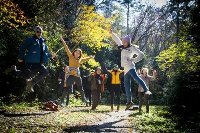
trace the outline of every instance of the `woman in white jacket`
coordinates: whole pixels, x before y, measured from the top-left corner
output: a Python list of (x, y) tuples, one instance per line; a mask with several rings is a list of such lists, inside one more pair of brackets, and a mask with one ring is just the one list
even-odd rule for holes
[[(126, 106), (126, 110), (128, 110), (133, 104), (132, 100), (131, 83), (131, 78), (133, 78), (141, 85), (144, 90), (145, 94), (148, 95), (152, 94), (149, 90), (146, 84), (145, 83), (138, 75), (135, 68), (135, 63), (139, 62), (140, 61), (144, 58), (144, 53), (137, 48), (136, 46), (132, 45), (131, 44), (131, 38), (129, 35), (125, 36), (121, 41), (120, 39), (116, 34), (111, 31), (112, 37), (112, 38), (116, 43), (116, 44), (122, 48), (121, 53), (121, 67), (124, 67), (124, 85), (126, 93), (127, 102)], [(135, 58), (134, 55), (137, 55)]]

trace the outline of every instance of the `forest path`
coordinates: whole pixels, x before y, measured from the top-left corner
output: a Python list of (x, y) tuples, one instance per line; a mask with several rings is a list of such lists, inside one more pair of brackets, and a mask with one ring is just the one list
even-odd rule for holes
[(70, 127), (66, 129), (63, 130), (66, 132), (111, 132), (128, 133), (134, 133), (135, 131), (134, 132), (133, 128), (129, 122), (129, 115), (131, 115), (132, 111), (128, 110), (129, 111), (120, 110), (118, 111), (113, 111), (106, 114), (107, 116), (106, 118), (96, 123), (89, 125), (82, 125), (80, 126)]

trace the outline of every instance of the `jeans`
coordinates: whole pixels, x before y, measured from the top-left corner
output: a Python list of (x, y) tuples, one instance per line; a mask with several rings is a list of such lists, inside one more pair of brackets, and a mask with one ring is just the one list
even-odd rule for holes
[(87, 102), (87, 99), (86, 99), (82, 84), (82, 78), (80, 77), (75, 76), (71, 75), (67, 78), (67, 88), (68, 88), (72, 89), (71, 88), (74, 83), (77, 85), (77, 88), (81, 95), (81, 99), (83, 102)]
[(148, 88), (145, 83), (138, 75), (135, 69), (130, 69), (124, 76), (124, 85), (126, 94), (127, 102), (128, 103), (132, 102), (132, 98), (131, 85), (131, 78), (135, 78), (133, 79), (137, 82), (143, 87), (145, 93), (148, 89)]
[(66, 104), (68, 107), (69, 103), (69, 96), (71, 92), (72, 94), (72, 92), (71, 88), (73, 87), (70, 87), (66, 88), (68, 87), (63, 87), (63, 90), (61, 98), (61, 104), (64, 104), (64, 100), (66, 97)]
[(17, 74), (17, 76), (19, 76), (25, 79), (33, 78), (32, 79), (32, 81), (33, 85), (34, 85), (41, 81), (48, 75), (48, 71), (44, 65), (39, 63), (29, 63), (25, 64), (25, 65), (22, 71), (18, 71)]

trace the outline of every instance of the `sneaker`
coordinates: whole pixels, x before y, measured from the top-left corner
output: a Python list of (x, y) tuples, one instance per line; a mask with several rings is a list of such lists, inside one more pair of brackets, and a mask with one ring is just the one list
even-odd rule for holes
[(146, 95), (150, 95), (153, 94), (149, 91), (146, 91), (145, 93)]
[(13, 66), (12, 65), (10, 69), (13, 71), (20, 71), (16, 69), (18, 68), (14, 65)]
[(132, 105), (133, 107), (133, 104), (134, 103), (130, 102), (126, 104), (126, 109), (124, 110), (128, 110)]
[(32, 81), (31, 79), (27, 79), (26, 84), (27, 82), (26, 88), (28, 91), (33, 92), (34, 92)]

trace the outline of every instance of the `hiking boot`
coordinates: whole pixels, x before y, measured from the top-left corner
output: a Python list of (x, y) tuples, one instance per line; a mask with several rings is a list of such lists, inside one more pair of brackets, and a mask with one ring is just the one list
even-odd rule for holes
[(132, 105), (133, 107), (133, 104), (134, 103), (130, 102), (126, 104), (126, 109), (124, 110), (128, 110)]
[(29, 79), (26, 81), (27, 86), (26, 84), (26, 90), (31, 91), (29, 92), (34, 92), (32, 81), (33, 80)]
[(153, 94), (149, 91), (146, 91), (145, 93), (146, 95), (150, 95)]

